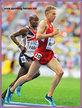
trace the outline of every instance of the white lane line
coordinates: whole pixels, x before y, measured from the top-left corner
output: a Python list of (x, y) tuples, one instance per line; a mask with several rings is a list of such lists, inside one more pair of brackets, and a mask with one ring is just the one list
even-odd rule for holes
[(5, 102), (5, 106), (51, 106), (49, 105), (41, 104), (37, 104), (27, 103), (15, 102), (11, 102), (9, 103)]

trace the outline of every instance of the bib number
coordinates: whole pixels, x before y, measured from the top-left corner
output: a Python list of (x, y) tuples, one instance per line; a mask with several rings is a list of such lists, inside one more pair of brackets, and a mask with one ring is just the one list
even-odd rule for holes
[(49, 36), (48, 41), (46, 48), (46, 49), (51, 50), (52, 50), (54, 41), (54, 38), (50, 38)]
[(40, 53), (36, 53), (34, 57), (39, 60), (40, 60), (40, 59), (42, 55)]
[(35, 51), (35, 50), (38, 46), (38, 41), (30, 41), (29, 43), (28, 41), (27, 50), (30, 51)]

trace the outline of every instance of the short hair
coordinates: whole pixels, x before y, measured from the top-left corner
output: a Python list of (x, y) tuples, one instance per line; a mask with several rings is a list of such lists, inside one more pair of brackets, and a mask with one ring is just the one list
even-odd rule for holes
[(46, 12), (51, 11), (49, 10), (55, 9), (56, 11), (56, 7), (55, 7), (51, 5), (47, 7), (46, 6), (45, 13), (46, 15)]
[(31, 20), (36, 18), (38, 20), (39, 22), (39, 20), (38, 16), (34, 14), (35, 15), (30, 15), (29, 17), (29, 21), (31, 21)]

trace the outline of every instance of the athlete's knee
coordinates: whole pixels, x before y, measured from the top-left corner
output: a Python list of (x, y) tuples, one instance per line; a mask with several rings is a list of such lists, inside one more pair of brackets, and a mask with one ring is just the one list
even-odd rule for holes
[(56, 74), (60, 77), (62, 77), (64, 73), (64, 71), (62, 69)]
[(59, 76), (62, 77), (64, 73), (62, 69), (61, 71), (60, 69)]

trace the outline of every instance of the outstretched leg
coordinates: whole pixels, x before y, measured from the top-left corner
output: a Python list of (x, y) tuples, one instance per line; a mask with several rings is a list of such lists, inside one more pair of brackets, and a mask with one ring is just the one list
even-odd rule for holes
[(40, 66), (42, 66), (37, 62), (39, 61), (33, 61), (31, 65), (27, 74), (21, 77), (17, 80), (13, 86), (14, 87), (11, 87), (10, 91), (13, 92), (14, 92), (17, 86), (25, 83), (26, 82), (30, 81), (30, 79), (31, 81), (34, 76), (34, 74), (35, 76), (37, 72)]
[(45, 99), (53, 106), (57, 106), (54, 104), (53, 97), (52, 96), (54, 91), (56, 87), (60, 81), (63, 74), (64, 73), (60, 64), (55, 58), (50, 59), (52, 60), (47, 64), (55, 73), (56, 71), (56, 74), (53, 79), (51, 85), (51, 87), (48, 93), (45, 97)]
[[(11, 86), (12, 87), (19, 78), (27, 73), (31, 64), (31, 62), (27, 63), (25, 63), (25, 66), (20, 68), (18, 75), (15, 81), (14, 81), (8, 86)], [(5, 100), (4, 99), (6, 95), (7, 91), (7, 88), (2, 95), (2, 103), (3, 105)], [(31, 78), (33, 79), (37, 78), (40, 74), (38, 70), (35, 75), (34, 73), (34, 76)], [(19, 87), (23, 85), (22, 83), (20, 86), (19, 84)]]
[[(13, 86), (18, 79), (19, 78), (24, 75), (28, 72), (28, 68), (27, 70), (22, 67), (21, 67), (17, 76), (17, 78), (8, 86)], [(2, 98), (4, 99), (6, 95), (7, 91), (7, 88), (2, 94)]]
[[(23, 84), (22, 84), (17, 87), (15, 93), (16, 91), (17, 96), (20, 96), (20, 91)], [(27, 62), (23, 64), (25, 65), (23, 66), (26, 71), (27, 69), (28, 70), (31, 64), (31, 62)], [(31, 78), (33, 79), (37, 78), (40, 74), (40, 72), (38, 70), (37, 73)], [(29, 71), (25, 72), (27, 73)]]
[(6, 96), (7, 103), (8, 101), (9, 103), (12, 96), (14, 91), (15, 91), (16, 87), (22, 84), (23, 84), (28, 81), (32, 80), (33, 77), (37, 72), (40, 66), (41, 65), (37, 62), (39, 61), (33, 61), (31, 65), (27, 74), (22, 76), (17, 80), (13, 86), (8, 88)]

